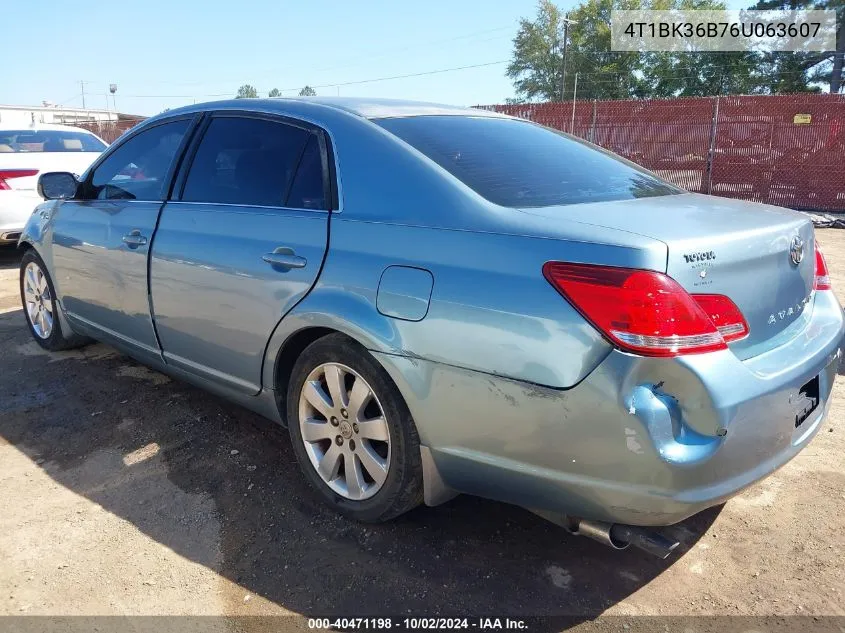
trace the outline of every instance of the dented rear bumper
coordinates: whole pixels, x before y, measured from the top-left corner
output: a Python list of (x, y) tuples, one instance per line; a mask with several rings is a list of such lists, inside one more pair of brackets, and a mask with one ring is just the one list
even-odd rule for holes
[[(411, 404), (422, 442), (428, 447), (443, 483), (456, 490), (527, 507), (603, 521), (640, 525), (669, 525), (724, 501), (784, 465), (806, 446), (821, 426), (830, 405), (830, 394), (840, 361), (845, 328), (842, 309), (831, 291), (816, 294), (813, 310), (795, 336), (773, 350), (742, 362), (730, 350), (671, 359), (645, 358), (613, 350), (589, 376), (570, 390), (554, 390), (416, 359), (378, 355)], [(816, 408), (796, 427), (796, 418), (807, 405), (807, 395), (800, 392), (817, 378)]]

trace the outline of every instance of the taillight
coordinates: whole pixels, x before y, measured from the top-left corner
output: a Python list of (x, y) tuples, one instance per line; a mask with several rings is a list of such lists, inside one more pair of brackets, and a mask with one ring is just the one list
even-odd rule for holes
[(737, 306), (727, 297), (723, 295), (703, 294), (692, 294), (693, 298), (704, 311), (726, 342), (729, 342), (743, 338), (748, 335), (749, 329), (746, 320)]
[(30, 177), (38, 174), (38, 169), (0, 169), (0, 190), (9, 190), (11, 189), (6, 181), (13, 178)]
[(832, 288), (827, 264), (823, 254), (817, 241), (815, 243), (815, 267), (814, 290), (830, 290)]
[(659, 272), (583, 264), (548, 262), (543, 267), (543, 275), (578, 311), (613, 343), (622, 349), (644, 355), (665, 357), (727, 349), (726, 340), (735, 340), (748, 334), (748, 326), (740, 311), (729, 298), (719, 295), (690, 295), (672, 278)]

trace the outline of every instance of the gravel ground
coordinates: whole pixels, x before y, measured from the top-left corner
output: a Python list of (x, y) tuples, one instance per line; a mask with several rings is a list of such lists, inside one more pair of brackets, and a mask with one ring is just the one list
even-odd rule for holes
[[(621, 616), (721, 614), (845, 616), (845, 428), (845, 377), (838, 377), (831, 416), (810, 446), (786, 467), (721, 508), (712, 509), (671, 529), (682, 542), (679, 553), (662, 562), (633, 550), (617, 552), (585, 539), (577, 538), (519, 508), (464, 496), (437, 508), (421, 508), (387, 525), (365, 526), (341, 518), (311, 496), (299, 474), (286, 432), (242, 409), (143, 367), (103, 344), (57, 355), (43, 352), (27, 333), (18, 297), (17, 255), (0, 251), (0, 527), (0, 615), (126, 615), (149, 614), (244, 615), (343, 615), (464, 613), (510, 615), (565, 615), (588, 620), (602, 613)], [(819, 231), (838, 292), (845, 292), (845, 230)], [(226, 628), (226, 620), (205, 623)]]

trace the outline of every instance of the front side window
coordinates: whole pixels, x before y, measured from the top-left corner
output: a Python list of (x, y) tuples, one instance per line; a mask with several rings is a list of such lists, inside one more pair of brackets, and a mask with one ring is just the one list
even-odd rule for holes
[(551, 129), (523, 121), (502, 118), (461, 116), (418, 116), (414, 117), (374, 119), (375, 122), (425, 155), (487, 200), (502, 206), (520, 208), (539, 207), (619, 200), (676, 194), (684, 192), (644, 170), (627, 163), (610, 153)]
[[(305, 129), (279, 122), (256, 118), (221, 116), (212, 119), (198, 147), (186, 179), (181, 201), (252, 206), (286, 207), (289, 191), (312, 134)], [(299, 204), (308, 196), (314, 196), (309, 190), (297, 194)]]
[(65, 130), (8, 130), (0, 131), (0, 153), (42, 153), (65, 152), (94, 152), (99, 153), (105, 150), (107, 146), (92, 134), (83, 131)]
[(164, 186), (168, 173), (190, 124), (190, 120), (182, 119), (154, 126), (135, 135), (115, 149), (95, 170), (91, 177), (89, 190), (85, 198), (156, 201), (163, 200), (165, 195)]

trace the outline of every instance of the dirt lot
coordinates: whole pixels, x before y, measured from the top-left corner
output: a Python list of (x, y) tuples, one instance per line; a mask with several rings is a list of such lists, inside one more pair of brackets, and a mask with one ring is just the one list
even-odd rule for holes
[[(781, 471), (727, 504), (672, 528), (682, 542), (680, 553), (662, 562), (633, 550), (617, 552), (585, 539), (577, 538), (519, 508), (464, 496), (438, 508), (421, 508), (388, 525), (366, 526), (347, 521), (321, 505), (305, 488), (284, 431), (246, 411), (147, 369), (101, 344), (70, 353), (46, 354), (30, 339), (19, 305), (17, 255), (8, 250), (0, 254), (0, 345), (0, 614), (228, 614), (432, 614), (568, 615), (591, 619), (597, 615), (774, 614), (845, 615), (845, 375), (837, 379), (832, 415), (808, 449)], [(845, 230), (828, 230), (820, 234), (839, 293), (845, 292)]]

